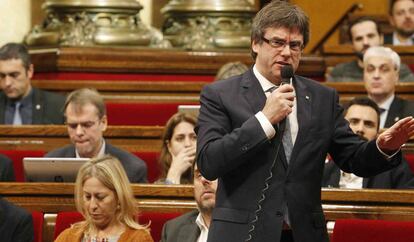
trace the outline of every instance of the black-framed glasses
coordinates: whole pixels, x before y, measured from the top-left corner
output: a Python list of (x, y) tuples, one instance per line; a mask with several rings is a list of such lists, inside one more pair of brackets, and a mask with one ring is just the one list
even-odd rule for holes
[(285, 48), (286, 45), (288, 45), (291, 51), (298, 52), (302, 50), (303, 49), (303, 45), (301, 41), (295, 41), (287, 42), (281, 39), (276, 39), (278, 38), (272, 39), (268, 39), (262, 36), (261, 39), (272, 47), (280, 50), (284, 48)]

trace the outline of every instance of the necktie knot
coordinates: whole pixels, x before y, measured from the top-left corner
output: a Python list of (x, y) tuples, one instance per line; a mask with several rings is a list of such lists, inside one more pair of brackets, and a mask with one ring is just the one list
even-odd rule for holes
[(381, 115), (383, 113), (387, 110), (383, 108), (379, 108), (380, 112)]

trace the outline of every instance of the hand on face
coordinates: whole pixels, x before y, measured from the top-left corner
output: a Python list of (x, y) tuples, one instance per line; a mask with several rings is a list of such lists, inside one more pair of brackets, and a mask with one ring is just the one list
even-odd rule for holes
[(399, 149), (402, 145), (406, 143), (410, 137), (414, 135), (414, 117), (407, 117), (402, 119), (397, 122), (392, 126), (378, 136), (377, 141), (378, 147), (383, 151), (387, 153), (392, 153)]
[(268, 119), (272, 124), (278, 123), (291, 113), (294, 103), (295, 95), (294, 90), (292, 85), (288, 84), (284, 84), (271, 93), (267, 99), (264, 107), (262, 111), (263, 113)]
[(179, 182), (183, 173), (187, 171), (192, 165), (195, 159), (196, 151), (196, 146), (189, 146), (191, 147), (186, 147), (181, 150), (177, 155), (171, 154), (172, 156), (172, 162), (169, 170), (166, 178), (179, 184)]

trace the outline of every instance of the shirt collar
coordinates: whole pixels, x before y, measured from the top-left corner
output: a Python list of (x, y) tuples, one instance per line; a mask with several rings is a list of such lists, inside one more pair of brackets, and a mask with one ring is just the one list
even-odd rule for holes
[(253, 72), (255, 76), (258, 80), (264, 92), (265, 92), (272, 87), (276, 86), (275, 85), (264, 77), (257, 69), (255, 64), (253, 67)]
[(387, 111), (389, 110), (392, 103), (394, 99), (395, 95), (394, 94), (388, 98), (380, 105), (378, 106), (381, 108), (386, 110)]
[(404, 42), (400, 42), (400, 41), (397, 37), (396, 33), (394, 31), (393, 36), (393, 45), (397, 45), (410, 46), (414, 44), (413, 40), (414, 36), (413, 34), (408, 40)]
[(7, 105), (12, 106), (14, 107), (16, 102), (20, 102), (21, 103), (21, 107), (27, 107), (32, 105), (33, 89), (34, 88), (32, 88), (28, 95), (19, 100), (17, 100), (13, 101), (9, 99), (7, 99)]
[(198, 215), (195, 222), (196, 222), (197, 225), (201, 231), (206, 230), (208, 230), (208, 228), (205, 223), (204, 219), (202, 217), (201, 213), (198, 213)]

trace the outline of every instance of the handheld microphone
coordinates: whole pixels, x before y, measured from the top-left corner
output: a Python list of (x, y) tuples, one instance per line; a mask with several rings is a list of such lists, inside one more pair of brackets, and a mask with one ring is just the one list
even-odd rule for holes
[(290, 65), (284, 65), (281, 70), (281, 76), (282, 80), (281, 81), (281, 85), (286, 84), (291, 84), (291, 81), (294, 74), (293, 67)]

